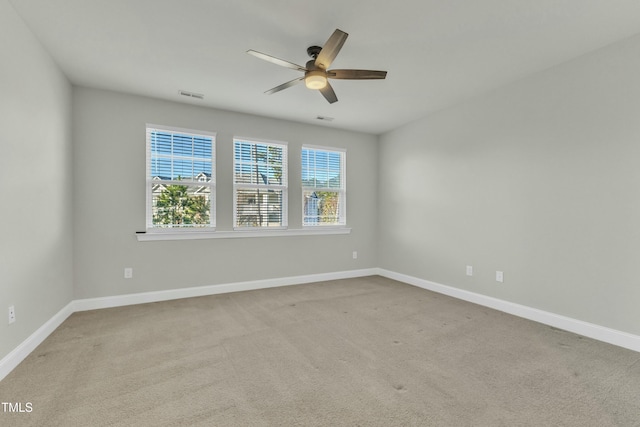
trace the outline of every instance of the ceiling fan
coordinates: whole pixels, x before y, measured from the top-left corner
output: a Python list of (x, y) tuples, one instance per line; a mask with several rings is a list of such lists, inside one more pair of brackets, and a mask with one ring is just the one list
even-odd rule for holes
[(248, 50), (247, 53), (274, 64), (304, 72), (304, 76), (295, 79), (275, 87), (265, 92), (267, 94), (273, 94), (304, 81), (307, 88), (319, 90), (329, 103), (335, 103), (338, 99), (327, 79), (347, 79), (352, 80), (385, 79), (387, 72), (383, 71), (348, 69), (328, 69), (347, 39), (348, 34), (337, 28), (327, 41), (323, 47), (312, 46), (307, 49), (307, 53), (312, 59), (308, 61), (304, 67), (282, 59), (253, 50)]

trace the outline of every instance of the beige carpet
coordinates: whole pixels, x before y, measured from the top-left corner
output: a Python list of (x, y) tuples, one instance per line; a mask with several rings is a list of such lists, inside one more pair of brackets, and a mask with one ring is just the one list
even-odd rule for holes
[(0, 402), (32, 402), (32, 413), (0, 413), (0, 426), (168, 426), (172, 425), (243, 426), (640, 426), (640, 354), (379, 277), (368, 277), (76, 313), (69, 318), (0, 384)]

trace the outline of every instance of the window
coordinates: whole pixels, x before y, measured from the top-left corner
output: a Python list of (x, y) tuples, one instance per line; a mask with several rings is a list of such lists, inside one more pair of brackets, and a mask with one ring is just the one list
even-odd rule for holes
[(308, 147), (302, 146), (302, 185), (303, 207), (303, 226), (346, 225), (346, 202), (345, 163), (346, 151), (340, 149)]
[(215, 227), (215, 163), (214, 159), (215, 145), (215, 133), (205, 132), (151, 125), (147, 125), (146, 135), (147, 141), (147, 229), (160, 231), (170, 229), (174, 231), (178, 229), (182, 230), (210, 228)]
[(234, 224), (236, 229), (261, 228), (286, 228), (287, 224), (287, 145), (283, 143), (268, 142), (234, 138)]

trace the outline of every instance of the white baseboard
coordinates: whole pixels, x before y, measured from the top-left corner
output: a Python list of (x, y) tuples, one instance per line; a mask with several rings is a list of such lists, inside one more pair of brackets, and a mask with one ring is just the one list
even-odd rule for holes
[(640, 352), (640, 336), (624, 332), (541, 310), (464, 290), (395, 272), (380, 268), (376, 270), (378, 275), (442, 294), (484, 306), (571, 332), (621, 347)]
[(57, 313), (50, 319), (7, 355), (0, 361), (0, 381), (5, 377), (17, 366), (39, 345), (74, 312), (73, 307), (73, 302), (71, 302)]
[(75, 300), (73, 306), (74, 312), (154, 302), (234, 292), (302, 284), (324, 281), (368, 276), (377, 274), (377, 269), (365, 269), (287, 277), (281, 278), (240, 282), (225, 284), (194, 287), (142, 293), (129, 294), (97, 298)]

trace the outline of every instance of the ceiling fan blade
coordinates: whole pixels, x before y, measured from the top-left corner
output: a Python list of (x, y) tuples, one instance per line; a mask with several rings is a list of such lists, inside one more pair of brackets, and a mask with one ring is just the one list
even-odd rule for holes
[(338, 99), (333, 89), (329, 83), (327, 82), (326, 86), (323, 88), (319, 90), (325, 98), (330, 104), (334, 103), (338, 101)]
[(247, 50), (247, 53), (252, 55), (256, 57), (272, 63), (278, 65), (289, 68), (305, 72), (308, 70), (304, 67), (282, 59), (250, 49), (251, 50)]
[(272, 94), (280, 91), (295, 85), (303, 81), (305, 76), (301, 76), (303, 77), (300, 77), (280, 85), (273, 88), (264, 92), (266, 94)]
[(337, 28), (327, 41), (322, 48), (315, 61), (316, 66), (326, 70), (331, 64), (344, 44), (348, 36), (348, 34), (338, 29)]
[(344, 69), (336, 69), (334, 70), (330, 70), (326, 73), (328, 78), (339, 79), (353, 79), (357, 80), (364, 79), (386, 79), (387, 71), (366, 70)]

